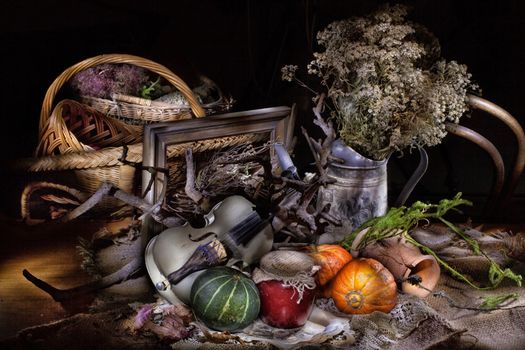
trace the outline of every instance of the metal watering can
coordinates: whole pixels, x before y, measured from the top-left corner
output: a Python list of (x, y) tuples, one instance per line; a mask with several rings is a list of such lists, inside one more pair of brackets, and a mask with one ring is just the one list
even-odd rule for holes
[[(330, 204), (330, 214), (340, 220), (342, 225), (338, 226), (329, 225), (326, 229), (326, 233), (320, 237), (319, 243), (331, 243), (341, 241), (346, 235), (369, 219), (383, 215), (387, 212), (388, 206), (387, 164), (388, 158), (382, 161), (376, 161), (363, 156), (345, 144), (341, 139), (333, 141), (331, 152), (332, 156), (341, 160), (341, 163), (332, 162), (328, 165), (327, 174), (335, 182), (319, 189), (317, 201), (317, 209), (323, 208), (326, 204)], [(428, 164), (428, 157), (426, 152), (423, 148), (419, 148), (420, 160), (419, 164), (394, 203), (395, 207), (403, 205), (415, 187), (426, 171)], [(276, 145), (276, 151), (282, 169), (296, 174), (296, 169), (286, 151), (280, 145)]]
[[(380, 161), (376, 161), (363, 156), (345, 144), (342, 140), (338, 139), (332, 145), (332, 156), (341, 159), (343, 163), (332, 162), (328, 165), (327, 172), (328, 176), (336, 182), (320, 188), (318, 195), (317, 205), (320, 209), (330, 202), (330, 214), (341, 220), (341, 226), (328, 226), (325, 233), (320, 238), (319, 243), (331, 243), (340, 241), (349, 233), (371, 218), (384, 215), (388, 208), (387, 159)], [(402, 206), (426, 171), (428, 164), (428, 157), (423, 148), (419, 148), (420, 158), (420, 163), (404, 187), (394, 204), (396, 206)]]

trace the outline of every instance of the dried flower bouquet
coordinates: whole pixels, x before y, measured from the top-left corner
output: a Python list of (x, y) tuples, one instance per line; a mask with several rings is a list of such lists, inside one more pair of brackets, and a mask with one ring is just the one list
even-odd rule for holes
[[(333, 22), (317, 34), (317, 42), (326, 50), (314, 53), (314, 59), (308, 66), (308, 73), (318, 77), (332, 103), (332, 117), (337, 121), (339, 136), (351, 147), (365, 156), (377, 160), (386, 159), (393, 151), (401, 151), (408, 147), (438, 145), (446, 134), (445, 125), (447, 121), (456, 123), (468, 109), (466, 94), (479, 89), (472, 81), (466, 66), (453, 61), (448, 62), (440, 57), (440, 48), (437, 39), (424, 27), (406, 20), (407, 9), (404, 5), (385, 6), (368, 16)], [(284, 80), (295, 80), (305, 85), (295, 77), (297, 66), (285, 66), (282, 70)]]

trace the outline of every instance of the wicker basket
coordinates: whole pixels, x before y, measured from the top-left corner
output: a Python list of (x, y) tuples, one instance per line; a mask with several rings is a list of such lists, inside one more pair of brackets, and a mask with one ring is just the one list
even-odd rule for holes
[[(56, 95), (63, 85), (76, 74), (82, 71), (95, 66), (106, 63), (122, 64), (124, 63), (138, 66), (157, 74), (165, 79), (181, 92), (181, 93), (187, 101), (191, 110), (196, 117), (201, 117), (205, 116), (205, 112), (191, 90), (184, 81), (164, 66), (147, 59), (136, 56), (124, 54), (109, 54), (92, 57), (82, 61), (68, 68), (57, 77), (47, 90), (42, 106), (40, 117), (39, 129), (41, 138), (44, 129), (50, 117)], [(171, 106), (160, 108), (154, 104), (148, 106), (145, 102), (137, 103), (129, 103), (125, 101), (120, 101), (118, 107), (112, 106), (113, 101), (109, 101), (105, 100), (104, 102), (116, 111), (124, 118), (137, 119), (144, 123), (151, 122), (159, 122), (179, 120), (192, 117), (189, 110)], [(108, 111), (101, 110), (101, 107), (96, 109), (106, 114), (111, 115)], [(138, 98), (136, 101), (143, 100)]]
[[(149, 70), (164, 78), (180, 91), (189, 104), (191, 111), (197, 117), (205, 117), (205, 111), (199, 104), (192, 91), (179, 77), (165, 67), (148, 59), (125, 54), (109, 54), (89, 58), (68, 68), (55, 79), (46, 92), (41, 110), (39, 128), (39, 143), (35, 155), (40, 158), (20, 161), (19, 166), (30, 172), (53, 172), (48, 174), (55, 181), (69, 185), (89, 194), (93, 194), (102, 182), (109, 182), (130, 193), (134, 193), (136, 189), (135, 168), (128, 163), (140, 163), (142, 159), (142, 144), (138, 143), (127, 146), (127, 140), (131, 143), (141, 140), (142, 125), (134, 127), (128, 126), (120, 121), (99, 115), (95, 118), (91, 115), (70, 125), (63, 119), (65, 105), (71, 106), (72, 102), (61, 102), (53, 109), (54, 99), (61, 88), (73, 75), (88, 68), (105, 63), (125, 63), (135, 65)], [(104, 139), (103, 146), (123, 145), (120, 147), (107, 147), (97, 150), (84, 142), (79, 141), (76, 135), (85, 135), (93, 129), (98, 127), (102, 134), (87, 139), (91, 141)], [(188, 111), (179, 111), (178, 115), (174, 113), (157, 118), (157, 121), (171, 121), (190, 118), (192, 114)], [(108, 198), (97, 209), (111, 209), (120, 203), (116, 199)]]
[(143, 129), (128, 125), (121, 121), (110, 118), (90, 107), (73, 100), (62, 100), (56, 106), (41, 133), (41, 137), (36, 152), (37, 155), (58, 155), (73, 152), (93, 151), (108, 147), (122, 146), (137, 143), (142, 141)]

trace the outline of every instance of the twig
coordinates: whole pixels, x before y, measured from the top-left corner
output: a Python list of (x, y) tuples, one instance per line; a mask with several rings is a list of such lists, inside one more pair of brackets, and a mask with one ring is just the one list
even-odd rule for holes
[(325, 122), (321, 115), (324, 104), (325, 95), (324, 93), (319, 96), (319, 97), (317, 105), (313, 108), (313, 112), (316, 117), (315, 121), (314, 119), (314, 124), (318, 125), (323, 131), (327, 137), (332, 137), (332, 136), (334, 132), (333, 126), (331, 122)]
[(322, 117), (321, 113), (324, 100), (324, 95), (321, 95), (319, 99), (318, 105), (313, 110), (316, 117), (314, 124), (318, 125), (322, 129), (326, 136), (326, 138), (322, 141), (321, 146), (319, 153), (319, 161), (321, 166), (322, 172), (320, 173), (321, 179), (326, 180), (326, 165), (327, 167), (329, 157), (331, 153), (331, 148), (336, 136), (335, 130), (331, 121), (326, 122)]
[[(328, 155), (328, 160), (335, 163), (344, 164), (345, 162), (343, 159), (336, 157), (331, 154)], [(317, 141), (313, 139), (311, 139), (311, 144), (312, 142), (313, 147), (318, 154), (320, 152), (322, 147), (321, 145), (322, 144)]]
[(269, 144), (265, 144), (258, 147), (251, 147), (247, 150), (241, 149), (243, 152), (240, 154), (230, 155), (226, 153), (225, 156), (219, 156), (213, 163), (217, 165), (228, 164), (240, 164), (244, 163), (253, 162), (261, 163), (268, 158), (268, 153), (270, 149)]
[(302, 134), (305, 136), (307, 143), (313, 156), (317, 167), (319, 171), (324, 172), (324, 170), (321, 165), (320, 160), (319, 154), (316, 151), (312, 143), (312, 139), (310, 137), (308, 133), (304, 127), (301, 127)]
[(306, 229), (306, 227), (301, 225), (298, 225), (297, 223), (293, 223), (286, 228), (289, 230), (281, 230), (281, 232), (294, 238), (299, 240), (303, 240), (307, 238), (307, 236), (302, 230), (302, 229)]
[(109, 183), (103, 183), (93, 195), (80, 205), (57, 220), (59, 222), (68, 222), (80, 216), (92, 208), (97, 204), (106, 196), (112, 196), (152, 216), (154, 220), (168, 227), (179, 226), (185, 221), (180, 218), (169, 216), (168, 217), (159, 204), (151, 205), (141, 198), (138, 197), (121, 190)]
[(80, 205), (74, 209), (58, 219), (58, 222), (66, 222), (76, 218), (83, 214), (92, 208), (97, 204), (102, 201), (105, 196), (110, 194), (110, 192), (115, 189), (112, 184), (108, 183), (103, 183), (97, 190), (93, 195)]
[(307, 209), (314, 197), (319, 187), (314, 185), (309, 188), (304, 194), (301, 198), (300, 203), (296, 210), (296, 214), (298, 218), (308, 225), (309, 229), (313, 232), (317, 232), (317, 226), (315, 218), (312, 214), (308, 213)]
[(164, 175), (169, 175), (169, 170), (165, 168), (161, 168), (157, 167), (149, 166), (146, 167), (142, 166), (141, 169), (142, 170), (148, 171), (151, 175), (147, 185), (145, 189), (143, 189), (142, 196), (143, 199), (146, 195), (151, 189), (159, 172), (166, 174)]
[[(143, 270), (144, 262), (143, 254), (147, 241), (144, 234), (140, 234), (130, 244), (127, 255), (133, 258), (130, 261), (116, 271), (99, 279), (76, 287), (65, 289), (59, 289), (36, 277), (27, 270), (23, 270), (24, 277), (33, 284), (47, 293), (56, 301), (60, 302), (97, 291), (125, 281), (136, 275)], [(133, 224), (130, 228), (133, 229)]]
[(322, 129), (326, 136), (326, 137), (322, 142), (318, 142), (312, 139), (307, 133), (306, 129), (302, 128), (302, 132), (306, 139), (310, 149), (314, 157), (319, 174), (319, 180), (323, 186), (328, 183), (328, 177), (326, 172), (326, 168), (331, 156), (331, 148), (336, 136), (335, 130), (332, 123), (330, 121), (326, 122), (322, 117), (321, 114), (324, 103), (325, 94), (320, 94), (317, 106), (313, 108), (313, 112), (316, 117), (313, 123), (317, 125)]
[(281, 181), (286, 185), (302, 192), (303, 192), (305, 188), (306, 188), (311, 185), (310, 184), (305, 182), (306, 181), (292, 179), (287, 177), (279, 176), (274, 177), (274, 179), (278, 181)]
[(186, 178), (185, 191), (188, 197), (194, 201), (195, 203), (199, 203), (203, 197), (200, 192), (196, 190), (195, 185), (195, 167), (193, 158), (192, 149), (188, 148), (185, 153), (186, 163)]
[(335, 226), (341, 226), (342, 224), (340, 219), (332, 215), (329, 211), (330, 211), (331, 203), (327, 203), (317, 214), (318, 217), (323, 219), (327, 222)]

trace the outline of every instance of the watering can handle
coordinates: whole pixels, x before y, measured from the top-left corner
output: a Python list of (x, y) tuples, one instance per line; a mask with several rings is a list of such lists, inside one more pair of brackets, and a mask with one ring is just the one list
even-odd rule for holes
[(426, 152), (423, 147), (418, 147), (420, 158), (419, 164), (399, 195), (394, 204), (395, 207), (399, 207), (405, 204), (406, 201), (414, 189), (417, 184), (426, 172), (428, 165), (428, 156)]

